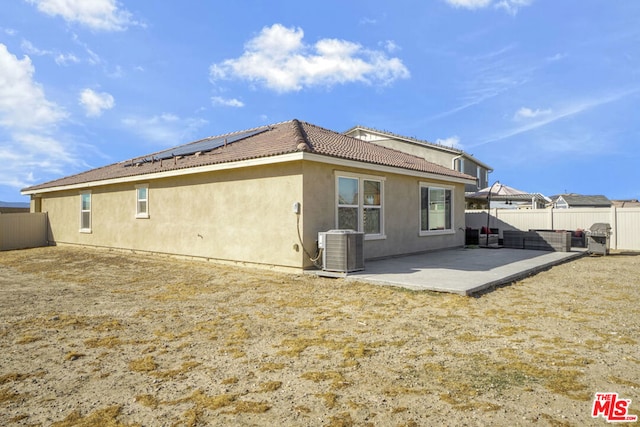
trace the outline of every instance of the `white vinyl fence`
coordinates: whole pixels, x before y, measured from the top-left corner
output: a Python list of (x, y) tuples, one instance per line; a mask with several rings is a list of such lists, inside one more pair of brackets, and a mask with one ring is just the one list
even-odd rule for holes
[[(608, 223), (612, 227), (610, 242), (611, 249), (640, 251), (640, 208), (586, 208), (525, 210), (507, 209), (491, 209), (490, 228), (498, 228), (502, 237), (502, 230), (519, 230), (526, 231), (530, 229), (547, 230), (566, 230), (571, 231), (579, 229), (588, 230), (595, 222)], [(487, 225), (487, 210), (466, 210), (466, 226), (477, 229)]]
[(47, 227), (48, 221), (46, 213), (12, 213), (8, 214), (0, 214), (0, 251), (7, 250), (20, 249), (45, 246), (48, 244), (47, 237), (48, 232)]

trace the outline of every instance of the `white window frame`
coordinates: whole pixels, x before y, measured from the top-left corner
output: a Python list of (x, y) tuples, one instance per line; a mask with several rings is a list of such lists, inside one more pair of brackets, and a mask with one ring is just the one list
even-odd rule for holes
[[(380, 210), (380, 233), (363, 235), (365, 240), (375, 240), (386, 239), (384, 215), (385, 209), (384, 186), (386, 178), (379, 176), (366, 175), (348, 172), (342, 172), (340, 171), (335, 173), (335, 220), (336, 228), (339, 228), (339, 207), (357, 208), (358, 230), (354, 231), (364, 232), (364, 210), (373, 208)], [(339, 205), (339, 178), (358, 179), (358, 205)], [(364, 181), (380, 182), (380, 205), (365, 205), (364, 200)]]
[[(83, 191), (79, 193), (80, 195), (80, 225), (79, 232), (84, 233), (92, 233), (92, 198), (91, 191)], [(83, 199), (86, 194), (89, 198), (89, 209), (83, 209)], [(88, 213), (88, 227), (84, 227), (83, 218), (85, 213)]]
[[(135, 205), (136, 213), (135, 218), (140, 219), (149, 219), (149, 191), (148, 184), (135, 185)], [(146, 198), (142, 199), (139, 196), (139, 190), (145, 188)], [(146, 207), (146, 211), (142, 212), (140, 210), (140, 202), (144, 200)]]
[[(418, 228), (420, 236), (427, 236), (440, 235), (455, 234), (456, 227), (455, 224), (455, 187), (447, 185), (430, 183), (428, 182), (420, 182), (418, 190)], [(451, 190), (451, 200), (450, 213), (451, 227), (450, 229), (436, 230), (422, 230), (422, 189), (424, 188), (430, 189)]]

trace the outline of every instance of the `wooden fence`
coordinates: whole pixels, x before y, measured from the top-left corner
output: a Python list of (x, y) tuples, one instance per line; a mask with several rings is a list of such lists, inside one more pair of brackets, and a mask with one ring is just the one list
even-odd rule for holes
[[(580, 229), (587, 230), (595, 223), (601, 222), (610, 224), (611, 228), (610, 249), (640, 251), (640, 208), (586, 208), (525, 210), (507, 209), (491, 209), (490, 228), (497, 228), (501, 230), (521, 230), (525, 231), (530, 229), (547, 230), (575, 230)], [(487, 225), (487, 210), (466, 210), (466, 227), (479, 228)]]
[(48, 229), (48, 219), (46, 213), (12, 213), (8, 214), (0, 214), (0, 251), (45, 246), (48, 244)]

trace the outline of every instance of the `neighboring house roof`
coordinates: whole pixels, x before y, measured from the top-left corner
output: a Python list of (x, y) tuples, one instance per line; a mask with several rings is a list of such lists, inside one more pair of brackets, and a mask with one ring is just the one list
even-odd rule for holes
[(29, 212), (30, 208), (30, 204), (22, 202), (6, 202), (0, 201), (0, 213), (14, 213)]
[(640, 202), (636, 199), (630, 199), (628, 200), (611, 200), (612, 204), (616, 207), (620, 208), (629, 207), (640, 207)]
[(564, 194), (553, 196), (552, 197), (553, 202), (556, 203), (561, 200), (564, 200), (569, 206), (574, 207), (611, 207), (612, 204), (610, 200), (603, 195), (583, 195), (572, 193), (568, 194)]
[(29, 212), (31, 208), (27, 207), (6, 207), (0, 206), (0, 214), (16, 213), (20, 213)]
[(490, 171), (494, 171), (492, 167), (482, 162), (470, 154), (460, 149), (452, 147), (421, 140), (411, 137), (404, 136), (390, 132), (367, 127), (359, 125), (357, 125), (344, 132), (345, 135), (349, 135), (358, 131), (363, 131), (376, 134), (381, 137), (404, 141), (413, 144), (418, 145), (448, 153), (454, 156), (463, 156), (471, 160), (480, 166)]
[(26, 202), (8, 202), (0, 201), (0, 208), (24, 208), (29, 209), (30, 205), (30, 203)]
[[(266, 158), (294, 154), (299, 154), (294, 159), (319, 159), (328, 157), (402, 169), (419, 173), (438, 175), (443, 179), (464, 182), (475, 181), (476, 178), (447, 168), (406, 153), (384, 147), (294, 119), (286, 122), (208, 138), (166, 150), (87, 171), (23, 189), (23, 194), (30, 194), (83, 184), (107, 182), (123, 178), (131, 178), (153, 174), (159, 174), (186, 169), (188, 174), (203, 171), (202, 167)], [(173, 157), (172, 153), (181, 154)]]

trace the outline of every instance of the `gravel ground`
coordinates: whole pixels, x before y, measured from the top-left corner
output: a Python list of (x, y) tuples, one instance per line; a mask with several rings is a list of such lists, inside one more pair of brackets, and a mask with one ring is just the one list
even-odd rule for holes
[(73, 247), (52, 247), (0, 253), (0, 425), (103, 425), (122, 426), (273, 425), (327, 426), (518, 425), (560, 426), (608, 425), (604, 419), (590, 417), (595, 392), (617, 392), (621, 398), (632, 399), (631, 414), (640, 413), (640, 253), (618, 253), (605, 257), (583, 257), (475, 298), (401, 289), (299, 275), (292, 275), (155, 256)]

